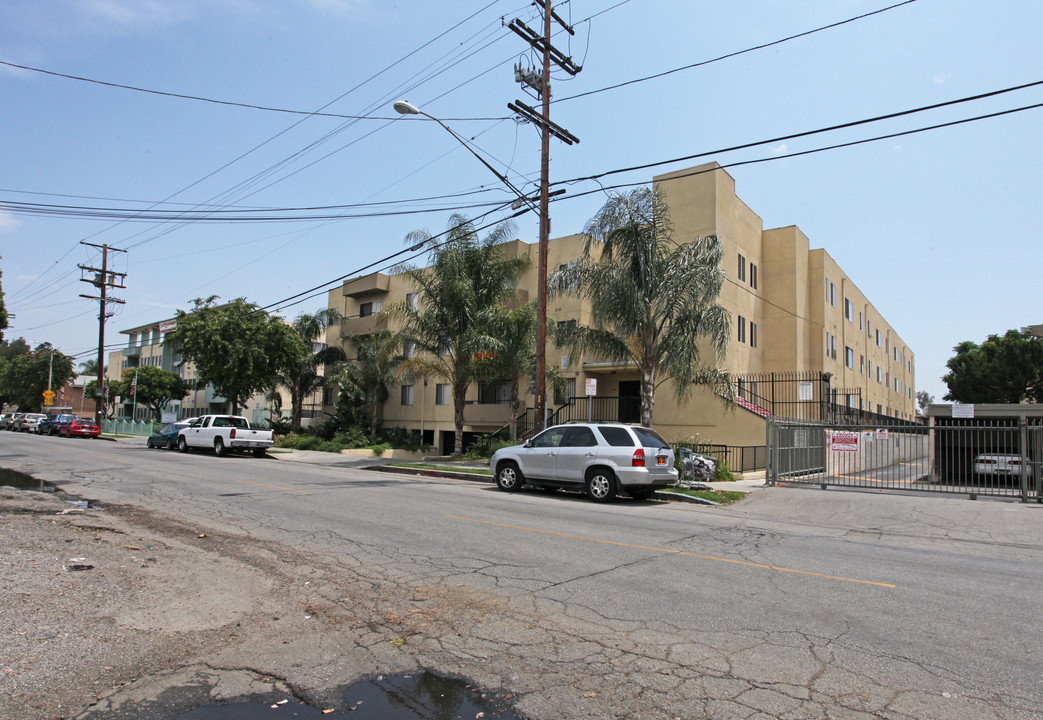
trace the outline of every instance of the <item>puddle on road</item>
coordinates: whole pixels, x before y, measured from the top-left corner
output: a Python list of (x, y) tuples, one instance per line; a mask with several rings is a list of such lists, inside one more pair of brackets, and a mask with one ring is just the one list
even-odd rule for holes
[(177, 720), (252, 720), (256, 718), (296, 718), (303, 720), (459, 720), (481, 717), (485, 720), (522, 720), (500, 696), (484, 692), (461, 680), (444, 678), (427, 672), (400, 676), (386, 676), (352, 685), (343, 694), (345, 708), (327, 712), (293, 700), (267, 703), (249, 702), (203, 707), (179, 715)]
[(13, 470), (0, 468), (0, 486), (8, 486), (25, 489), (32, 489), (41, 490), (47, 492), (54, 492), (54, 486), (39, 479), (35, 478), (28, 474)]

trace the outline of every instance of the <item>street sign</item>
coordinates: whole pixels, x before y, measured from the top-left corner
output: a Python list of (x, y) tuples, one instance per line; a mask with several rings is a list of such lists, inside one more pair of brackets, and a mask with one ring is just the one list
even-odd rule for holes
[(49, 389), (42, 393), (42, 396), (48, 401), (52, 401), (56, 397), (56, 393)]
[(585, 381), (585, 394), (588, 396), (597, 396), (597, 382), (596, 378), (586, 378)]

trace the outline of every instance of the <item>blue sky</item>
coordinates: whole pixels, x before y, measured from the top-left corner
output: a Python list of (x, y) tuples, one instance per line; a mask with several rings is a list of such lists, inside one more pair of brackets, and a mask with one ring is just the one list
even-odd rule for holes
[[(508, 101), (534, 102), (514, 82), (514, 62), (531, 60), (526, 45), (500, 21), (519, 18), (539, 28), (529, 3), (342, 0), (54, 0), (0, 3), (0, 61), (116, 84), (272, 108), (370, 117), (360, 120), (281, 113), (138, 92), (0, 65), (0, 201), (70, 206), (169, 210), (291, 208), (387, 203), (347, 209), (286, 212), (282, 215), (376, 214), (381, 216), (262, 223), (130, 222), (0, 212), (0, 266), (8, 309), (16, 315), (6, 336), (53, 342), (66, 353), (89, 353), (97, 341), (96, 306), (78, 296), (92, 293), (76, 266), (98, 264), (98, 253), (79, 241), (130, 249), (113, 257), (128, 286), (106, 332), (117, 343), (117, 331), (170, 316), (199, 296), (240, 297), (266, 306), (403, 250), (405, 236), (416, 228), (444, 229), (451, 207), (510, 201), (494, 176), (444, 131), (427, 121), (395, 116), (391, 101), (406, 97), (466, 136), (518, 184), (533, 190), (540, 166), (535, 129), (509, 120)], [(577, 95), (758, 46), (892, 5), (888, 0), (844, 0), (692, 2), (688, 0), (572, 0), (557, 7), (577, 35), (556, 35), (554, 43), (584, 67), (576, 78), (555, 73), (553, 119), (582, 139), (579, 145), (552, 144), (551, 180), (564, 180), (771, 138), (1043, 80), (1039, 49), (1043, 5), (1025, 0), (919, 0), (845, 25), (645, 82), (571, 99)], [(833, 256), (917, 354), (917, 387), (942, 398), (944, 365), (956, 343), (1043, 321), (1038, 276), (1041, 173), (1041, 109), (800, 157), (787, 154), (1043, 102), (1043, 88), (1032, 88), (980, 101), (823, 135), (710, 156), (725, 165), (766, 157), (773, 161), (731, 168), (739, 194), (770, 228), (795, 224)], [(552, 209), (552, 236), (578, 232), (604, 200), (593, 183), (575, 183)], [(641, 182), (701, 160), (610, 176), (604, 183)], [(534, 242), (537, 222), (531, 215), (517, 219), (518, 237)], [(321, 295), (284, 311), (288, 317), (325, 306)], [(489, 207), (461, 209), (474, 217)]]

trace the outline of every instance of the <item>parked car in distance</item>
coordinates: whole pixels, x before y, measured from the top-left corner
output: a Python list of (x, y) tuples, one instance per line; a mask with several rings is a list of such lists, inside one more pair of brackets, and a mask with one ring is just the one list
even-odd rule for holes
[(92, 420), (88, 420), (77, 418), (68, 423), (61, 425), (58, 432), (59, 436), (96, 438), (101, 434), (100, 427)]
[(252, 428), (245, 417), (226, 415), (205, 415), (199, 417), (178, 432), (178, 447), (180, 452), (187, 452), (191, 449), (212, 449), (220, 457), (232, 452), (249, 450), (257, 457), (263, 457), (267, 449), (274, 444), (274, 434), (272, 430)]
[(674, 452), (668, 443), (651, 428), (614, 423), (596, 422), (561, 425), (549, 428), (520, 446), (502, 448), (494, 453), (489, 463), (499, 488), (506, 491), (516, 491), (526, 484), (549, 488), (571, 487), (584, 490), (591, 499), (600, 502), (612, 501), (620, 491), (640, 500), (648, 498), (656, 488), (676, 485), (679, 473), (674, 466)]
[(180, 430), (186, 428), (190, 423), (182, 421), (165, 425), (163, 428), (149, 436), (146, 442), (146, 447), (151, 448), (165, 448), (169, 450), (176, 449), (178, 444), (178, 434)]
[(57, 414), (49, 416), (38, 424), (37, 428), (37, 432), (41, 434), (53, 435), (57, 433), (61, 424), (70, 422), (77, 417), (71, 414)]
[(16, 423), (20, 422), (21, 418), (26, 414), (24, 413), (14, 412), (4, 420), (2, 429), (7, 430), (16, 430)]
[[(974, 464), (974, 475), (1005, 477), (1020, 477), (1022, 473), (1022, 459), (1020, 454), (980, 454), (975, 457)], [(1029, 463), (1028, 470), (1029, 476), (1032, 477), (1031, 463)]]
[(15, 414), (12, 412), (6, 412), (4, 413), (0, 413), (0, 429), (4, 429), (6, 422)]
[(48, 416), (42, 413), (26, 413), (22, 419), (18, 429), (22, 432), (28, 432), (33, 433), (38, 432), (38, 424)]

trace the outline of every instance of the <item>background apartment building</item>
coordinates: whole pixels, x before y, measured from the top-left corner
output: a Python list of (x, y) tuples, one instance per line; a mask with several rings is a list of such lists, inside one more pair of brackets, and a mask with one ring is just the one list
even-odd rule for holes
[[(667, 384), (657, 391), (654, 424), (669, 440), (698, 436), (702, 441), (731, 445), (764, 445), (764, 415), (807, 417), (809, 407), (820, 417), (838, 407), (906, 420), (915, 418), (915, 359), (911, 349), (824, 249), (811, 249), (809, 239), (795, 226), (764, 230), (762, 220), (735, 194), (734, 179), (716, 163), (654, 177), (669, 206), (675, 241), (682, 244), (715, 233), (723, 245), (722, 269), (727, 277), (719, 301), (731, 315), (732, 333), (722, 367), (737, 378), (738, 404), (730, 406), (704, 388), (696, 388), (687, 403), (677, 404)], [(571, 405), (559, 418), (638, 421), (639, 378), (635, 367), (588, 358), (572, 358), (548, 343), (547, 367), (557, 367), (569, 382), (571, 398), (550, 398), (553, 409)], [(403, 275), (377, 273), (347, 281), (329, 294), (329, 305), (343, 313), (342, 325), (330, 329), (327, 342), (343, 344), (344, 332), (367, 334), (390, 326), (379, 311), (390, 302), (415, 299), (415, 289)], [(453, 410), (449, 386), (439, 379), (431, 378), (394, 387), (381, 415), (385, 425), (419, 430), (427, 441), (443, 449), (452, 448)], [(507, 424), (507, 384), (477, 383), (468, 391), (465, 429), (474, 435), (496, 430)], [(589, 307), (575, 295), (548, 299), (548, 321), (591, 322)], [(529, 255), (531, 264), (519, 281), (519, 302), (537, 296), (537, 245), (518, 241), (506, 245), (505, 252)], [(550, 240), (548, 266), (551, 271), (577, 259), (582, 252), (583, 235), (572, 235)], [(589, 401), (585, 395), (588, 378), (596, 381), (596, 395)], [(709, 347), (702, 354), (704, 362), (714, 362)], [(533, 407), (532, 395), (525, 396), (525, 408)]]
[[(185, 380), (190, 393), (181, 401), (171, 401), (163, 412), (163, 420), (167, 422), (199, 415), (230, 412), (229, 400), (218, 394), (213, 385), (197, 383), (194, 364), (184, 360), (168, 337), (176, 330), (176, 321), (172, 318), (120, 331), (127, 339), (126, 347), (109, 353), (107, 376), (110, 380), (122, 380), (127, 369), (152, 366), (171, 372)], [(289, 393), (280, 388), (278, 410), (273, 400), (264, 394), (256, 394), (239, 410), (252, 424), (262, 426), (268, 425), (273, 414), (288, 417), (290, 410)], [(119, 417), (147, 420), (152, 418), (150, 409), (142, 405), (134, 408), (133, 397), (121, 397), (116, 412)], [(322, 421), (321, 391), (307, 400), (304, 406), (304, 426)]]

